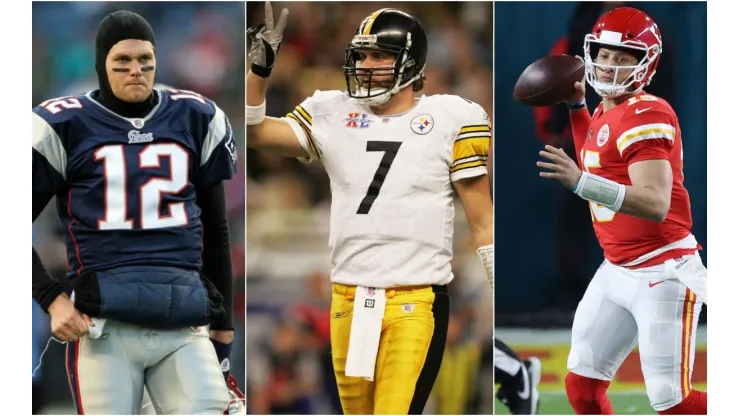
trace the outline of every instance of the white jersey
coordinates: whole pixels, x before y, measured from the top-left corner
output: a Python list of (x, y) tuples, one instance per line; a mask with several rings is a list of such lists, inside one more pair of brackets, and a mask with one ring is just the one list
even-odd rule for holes
[(333, 267), (330, 280), (335, 283), (383, 288), (418, 285), (445, 285), (454, 278), (451, 269), (454, 211), (452, 181), (487, 174), (487, 162), (491, 138), (491, 128), (488, 116), (479, 105), (454, 95), (421, 96), (411, 110), (395, 116), (378, 116), (341, 91), (317, 91), (284, 118), (291, 126), (309, 157), (301, 160), (308, 163), (319, 158), (330, 178), (332, 196), (329, 245)]

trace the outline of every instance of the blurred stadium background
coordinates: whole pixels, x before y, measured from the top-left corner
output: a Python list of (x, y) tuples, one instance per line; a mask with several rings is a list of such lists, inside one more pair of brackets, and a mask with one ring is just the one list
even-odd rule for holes
[[(94, 68), (94, 41), (99, 22), (108, 13), (123, 9), (137, 12), (147, 19), (154, 30), (157, 50), (157, 82), (176, 88), (196, 91), (215, 101), (228, 116), (237, 134), (240, 155), (239, 170), (234, 179), (226, 183), (228, 211), (231, 230), (234, 283), (236, 289), (235, 314), (236, 337), (232, 357), (232, 370), (243, 389), (245, 385), (244, 358), (244, 320), (245, 227), (244, 140), (244, 2), (34, 2), (32, 12), (33, 40), (33, 101), (35, 105), (47, 99), (97, 89), (97, 78)], [(66, 376), (63, 345), (52, 341), (43, 358), (43, 364), (34, 378), (33, 405), (35, 414), (75, 414)], [(34, 244), (46, 266), (55, 277), (64, 280), (67, 266), (55, 205), (52, 201), (33, 226)], [(50, 336), (49, 318), (33, 302), (33, 369), (39, 364), (39, 357)]]
[[(328, 231), (330, 197), (328, 179), (320, 164), (305, 165), (295, 160), (272, 157), (247, 150), (247, 242), (248, 404), (248, 412), (260, 414), (341, 414), (329, 352), (329, 311), (330, 299)], [(344, 49), (361, 20), (379, 8), (392, 7), (408, 12), (420, 20), (427, 33), (429, 43), (426, 94), (457, 94), (481, 104), (490, 115), (492, 108), (492, 34), (493, 6), (491, 2), (428, 3), (328, 2), (272, 2), (276, 17), (285, 6), (290, 12), (287, 28), (267, 94), (267, 115), (281, 117), (317, 90), (346, 89), (343, 75)], [(468, 229), (462, 208), (458, 205), (455, 232), (455, 279), (451, 285), (452, 311), (445, 361), (426, 411), (438, 414), (492, 414), (492, 296), (482, 268), (469, 241)], [(259, 24), (264, 17), (264, 2), (247, 2), (247, 26)]]
[[(516, 181), (496, 182), (496, 297), (496, 337), (511, 345), (523, 357), (538, 356), (543, 362), (541, 414), (568, 414), (572, 412), (564, 392), (564, 380), (573, 313), (591, 278), (604, 256), (594, 236), (587, 204), (557, 183), (538, 178), (537, 153), (545, 143), (553, 143), (573, 152), (566, 108), (546, 108), (535, 110), (515, 103), (511, 97), (516, 80), (527, 65), (547, 54), (563, 53), (583, 55), (583, 37), (607, 9), (621, 4), (639, 8), (654, 18), (662, 33), (665, 50), (653, 82), (646, 90), (667, 99), (677, 112), (683, 132), (685, 185), (690, 193), (694, 225), (693, 232), (704, 249), (700, 252), (705, 265), (709, 248), (707, 243), (706, 154), (707, 11), (705, 2), (574, 2), (536, 3), (500, 2), (495, 5), (496, 56), (495, 77), (495, 97), (496, 177), (517, 177)], [(610, 394), (617, 414), (654, 414), (645, 395), (638, 355), (634, 353), (627, 359), (610, 388)], [(706, 305), (698, 331), (693, 383), (698, 388), (706, 388)], [(592, 111), (599, 100), (591, 88), (587, 86), (589, 107)], [(496, 414), (507, 414), (506, 408), (496, 403)]]

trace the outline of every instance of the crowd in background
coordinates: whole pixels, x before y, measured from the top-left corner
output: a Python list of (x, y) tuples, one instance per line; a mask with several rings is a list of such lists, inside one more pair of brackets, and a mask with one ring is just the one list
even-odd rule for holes
[[(230, 119), (239, 147), (239, 170), (233, 179), (225, 183), (232, 244), (232, 258), (236, 299), (234, 304), (236, 335), (232, 357), (232, 370), (241, 386), (245, 385), (244, 362), (244, 335), (245, 213), (244, 152), (245, 146), (244, 101), (244, 2), (69, 2), (63, 3), (35, 2), (33, 6), (33, 104), (37, 105), (50, 98), (83, 93), (98, 88), (98, 79), (94, 69), (95, 49), (95, 36), (99, 22), (106, 14), (119, 10), (128, 10), (138, 13), (148, 20), (154, 31), (157, 63), (156, 81), (163, 86), (194, 91), (214, 100)], [(66, 377), (63, 345), (51, 341), (43, 358), (43, 364), (34, 377), (34, 413), (73, 413), (72, 400)], [(62, 238), (64, 230), (60, 229), (55, 204), (53, 200), (34, 224), (34, 244), (47, 268), (53, 276), (63, 281), (67, 270), (66, 255)], [(33, 302), (33, 367), (39, 366), (39, 358), (51, 335), (49, 317)]]
[[(248, 256), (247, 289), (248, 409), (250, 413), (273, 414), (341, 414), (330, 357), (329, 324), (330, 295), (328, 237), (330, 194), (328, 178), (320, 163), (305, 165), (296, 160), (269, 156), (248, 150), (247, 187)], [(419, 19), (428, 36), (427, 79), (423, 94), (456, 94), (478, 103), (491, 115), (493, 110), (492, 83), (493, 50), (492, 35), (493, 3), (478, 2), (414, 3), (344, 2), (275, 2), (273, 6), (276, 17), (284, 7), (290, 10), (287, 27), (267, 93), (267, 116), (282, 117), (316, 90), (346, 89), (343, 72), (344, 50), (359, 23), (368, 15), (382, 7), (392, 7), (409, 13)], [(458, 203), (456, 210), (454, 257), (455, 279), (450, 286), (452, 310), (444, 361), (426, 411), (438, 414), (492, 414), (492, 317), (490, 287), (472, 246), (462, 207)], [(257, 25), (263, 18), (264, 2), (247, 2), (247, 26)]]

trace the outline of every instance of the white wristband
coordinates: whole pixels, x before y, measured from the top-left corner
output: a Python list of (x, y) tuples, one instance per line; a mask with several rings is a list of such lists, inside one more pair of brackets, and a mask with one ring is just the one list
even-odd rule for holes
[(493, 287), (493, 268), (494, 252), (494, 248), (493, 244), (480, 247), (475, 251), (483, 264), (491, 287)]
[(246, 106), (246, 119), (247, 117), (246, 125), (249, 126), (257, 125), (263, 122), (265, 117), (266, 109), (266, 99), (261, 105), (257, 106)]
[(583, 171), (576, 185), (574, 191), (577, 195), (584, 199), (601, 205), (614, 212), (618, 212), (623, 204), (626, 192), (626, 186), (605, 178)]

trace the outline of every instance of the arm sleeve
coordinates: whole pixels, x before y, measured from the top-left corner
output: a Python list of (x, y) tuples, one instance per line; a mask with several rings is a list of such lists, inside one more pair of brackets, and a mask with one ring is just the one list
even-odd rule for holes
[(198, 171), (197, 185), (214, 185), (222, 181), (231, 179), (237, 171), (237, 148), (233, 130), (228, 118), (222, 110), (214, 104), (215, 112), (210, 121), (208, 130), (202, 145), (200, 165)]
[(203, 237), (202, 272), (214, 285), (223, 297), (223, 303), (226, 313), (224, 317), (211, 323), (211, 329), (218, 330), (233, 330), (232, 318), (233, 314), (233, 297), (234, 299), (229, 229), (226, 213), (224, 185), (220, 183), (215, 185), (201, 185), (196, 188), (197, 203), (201, 210), (201, 221), (203, 225)]
[(492, 139), (490, 119), (482, 107), (476, 104), (474, 109), (465, 121), (462, 127), (455, 138), (452, 149), (452, 162), (450, 166), (450, 177), (453, 182), (464, 178), (468, 178), (487, 174), (487, 162)]
[(572, 131), (576, 154), (580, 154), (581, 149), (585, 143), (591, 119), (591, 115), (587, 107), (585, 107), (575, 111), (570, 111), (570, 120)]
[(38, 192), (46, 194), (54, 194), (62, 187), (66, 177), (66, 151), (59, 136), (54, 128), (43, 118), (34, 111), (32, 114), (32, 187), (34, 193)]
[[(33, 111), (32, 116), (32, 198), (32, 223), (39, 216), (53, 196), (63, 185), (65, 179), (66, 165), (66, 153), (58, 135), (48, 122)], [(32, 297), (37, 302), (44, 312), (48, 313), (48, 308), (55, 299), (64, 292), (61, 283), (52, 277), (45, 268), (36, 250), (32, 246)]]
[(293, 130), (300, 144), (309, 157), (297, 158), (304, 163), (310, 163), (316, 160), (321, 159), (322, 153), (314, 137), (312, 124), (313, 122), (312, 114), (314, 114), (314, 97), (321, 92), (317, 91), (314, 96), (306, 98), (303, 102), (296, 107), (282, 119), (286, 120)]
[(650, 103), (645, 103), (636, 108), (639, 113), (629, 109), (630, 114), (624, 118), (620, 124), (619, 135), (616, 144), (619, 152), (623, 159), (628, 165), (638, 161), (668, 159), (677, 133), (677, 123), (674, 115), (667, 110), (650, 108)]

